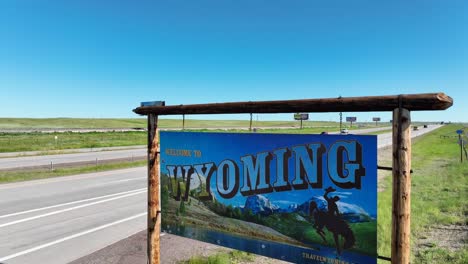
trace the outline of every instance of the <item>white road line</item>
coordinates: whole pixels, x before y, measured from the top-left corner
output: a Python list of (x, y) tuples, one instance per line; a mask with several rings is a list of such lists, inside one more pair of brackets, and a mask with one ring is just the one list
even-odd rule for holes
[(96, 172), (80, 174), (72, 175), (68, 176), (58, 177), (43, 179), (27, 181), (11, 183), (4, 184), (0, 184), (0, 190), (7, 189), (19, 188), (29, 186), (43, 184), (61, 182), (79, 180), (94, 178), (119, 174), (135, 172), (145, 167), (137, 167), (133, 168), (129, 168), (125, 169), (115, 170), (100, 172)]
[(139, 217), (143, 216), (147, 214), (146, 212), (135, 215), (113, 222), (94, 228), (62, 238), (42, 245), (38, 246), (13, 254), (3, 257), (0, 258), (0, 262), (5, 261), (33, 252), (37, 251), (41, 249), (49, 247), (63, 242), (69, 240), (95, 232), (115, 225), (132, 220)]
[(50, 206), (39, 208), (24, 211), (3, 215), (0, 216), (0, 219), (19, 215), (35, 212), (50, 209), (59, 207), (69, 205), (96, 200), (109, 197), (121, 195), (129, 193), (141, 191), (146, 189), (148, 188), (140, 188), (142, 189), (137, 189), (129, 191), (111, 194), (97, 197), (80, 200)]
[(44, 217), (66, 212), (82, 208), (87, 207), (98, 204), (123, 198), (139, 194), (147, 191), (145, 190), (143, 191), (135, 192), (128, 194), (123, 195), (116, 197), (111, 198), (90, 203), (77, 206), (61, 210), (48, 213), (31, 217), (18, 220), (10, 222), (4, 224), (0, 224), (0, 228), (12, 225), (29, 221)]
[(145, 177), (141, 177), (126, 179), (119, 180), (113, 181), (102, 183), (97, 184), (94, 186), (99, 186), (112, 184), (116, 183), (127, 182), (137, 180), (146, 179), (147, 177), (146, 175)]

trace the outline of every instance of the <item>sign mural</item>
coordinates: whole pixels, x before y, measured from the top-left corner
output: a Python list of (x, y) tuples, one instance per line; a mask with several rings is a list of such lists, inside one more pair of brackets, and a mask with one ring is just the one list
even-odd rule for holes
[(376, 263), (377, 223), (377, 151), (376, 136), (346, 135), (305, 135), (208, 133), (160, 132), (161, 150), (161, 181), (162, 231), (253, 253), (297, 263)]

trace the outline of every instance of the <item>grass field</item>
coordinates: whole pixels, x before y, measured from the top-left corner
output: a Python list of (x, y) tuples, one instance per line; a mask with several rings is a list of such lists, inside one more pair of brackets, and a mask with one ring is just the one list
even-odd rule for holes
[[(412, 175), (411, 218), (412, 252), (412, 263), (468, 263), (468, 249), (465, 241), (459, 241), (465, 245), (462, 249), (454, 250), (448, 249), (449, 245), (443, 245), (444, 236), (431, 237), (431, 231), (436, 227), (450, 227), (457, 226), (462, 227), (467, 225), (468, 205), (467, 197), (468, 193), (468, 163), (460, 163), (460, 149), (456, 139), (451, 138), (443, 139), (439, 136), (454, 133), (461, 125), (449, 125), (441, 128), (432, 133), (422, 136), (413, 142), (412, 167), (414, 171)], [(390, 256), (391, 226), (391, 177), (387, 177), (383, 183), (386, 187), (384, 191), (379, 193), (378, 208), (378, 254), (384, 256)], [(422, 245), (420, 241), (429, 238), (432, 242), (430, 246)], [(383, 260), (378, 263), (389, 263)], [(447, 231), (446, 236), (451, 236)]]
[(146, 118), (118, 119), (97, 119), (75, 118), (0, 118), (0, 128), (7, 129), (41, 129), (76, 128), (142, 128), (146, 127)]
[[(103, 118), (99, 119), (87, 118), (24, 118), (0, 118), (0, 129), (55, 129), (78, 128), (146, 128), (148, 119), (144, 118), (109, 119)], [(203, 120), (185, 119), (185, 128), (230, 128), (249, 127), (250, 122), (247, 116), (245, 120)], [(253, 127), (300, 127), (299, 121), (257, 121), (253, 120)], [(162, 128), (182, 128), (182, 119), (159, 119), (158, 125)], [(339, 127), (339, 122), (313, 121), (304, 121), (303, 124), (306, 128), (308, 126), (319, 127)], [(373, 127), (376, 123), (372, 123), (356, 123), (354, 127), (360, 126)], [(380, 122), (379, 126), (389, 125)], [(347, 127), (347, 122), (343, 124)]]
[[(145, 145), (147, 142), (147, 133), (144, 131), (133, 131), (131, 132), (90, 132), (82, 133), (78, 132), (50, 133), (33, 132), (29, 133), (0, 133), (0, 153), (7, 152), (36, 151), (41, 151), (46, 153), (52, 151), (82, 148), (114, 147), (121, 146)], [(258, 128), (255, 132), (262, 133), (285, 133), (308, 134), (318, 134), (324, 131), (332, 132), (339, 131), (339, 127), (337, 123), (330, 123), (329, 126), (321, 126), (307, 127), (302, 129), (294, 128), (285, 128), (281, 129), (269, 128)], [(185, 131), (218, 132), (231, 132), (250, 133), (250, 131), (233, 127), (230, 129), (188, 129)], [(356, 125), (351, 129), (359, 129)]]
[[(63, 133), (0, 133), (0, 152), (38, 151), (48, 152), (46, 151), (69, 149), (106, 147), (121, 146), (144, 145), (147, 143), (147, 133), (143, 131), (139, 132), (107, 132), (73, 133), (69, 132)], [(58, 140), (54, 140), (56, 136)]]

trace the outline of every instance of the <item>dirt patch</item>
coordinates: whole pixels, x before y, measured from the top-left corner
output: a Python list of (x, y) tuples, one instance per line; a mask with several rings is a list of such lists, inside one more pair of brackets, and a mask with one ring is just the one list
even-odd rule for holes
[(441, 248), (446, 249), (452, 252), (462, 249), (466, 247), (468, 242), (468, 226), (464, 225), (447, 225), (443, 226), (436, 226), (431, 228), (429, 232), (426, 233), (424, 237), (419, 239), (417, 249), (418, 251), (423, 250), (428, 248), (437, 247)]

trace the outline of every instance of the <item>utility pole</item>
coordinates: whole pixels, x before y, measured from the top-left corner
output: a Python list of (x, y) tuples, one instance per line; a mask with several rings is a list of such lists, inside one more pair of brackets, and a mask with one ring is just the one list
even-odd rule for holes
[[(342, 129), (342, 112), (339, 113), (340, 119), (340, 133)], [(341, 95), (337, 98), (340, 99), (342, 98)]]
[(339, 113), (340, 119), (340, 132), (342, 129), (342, 112)]

